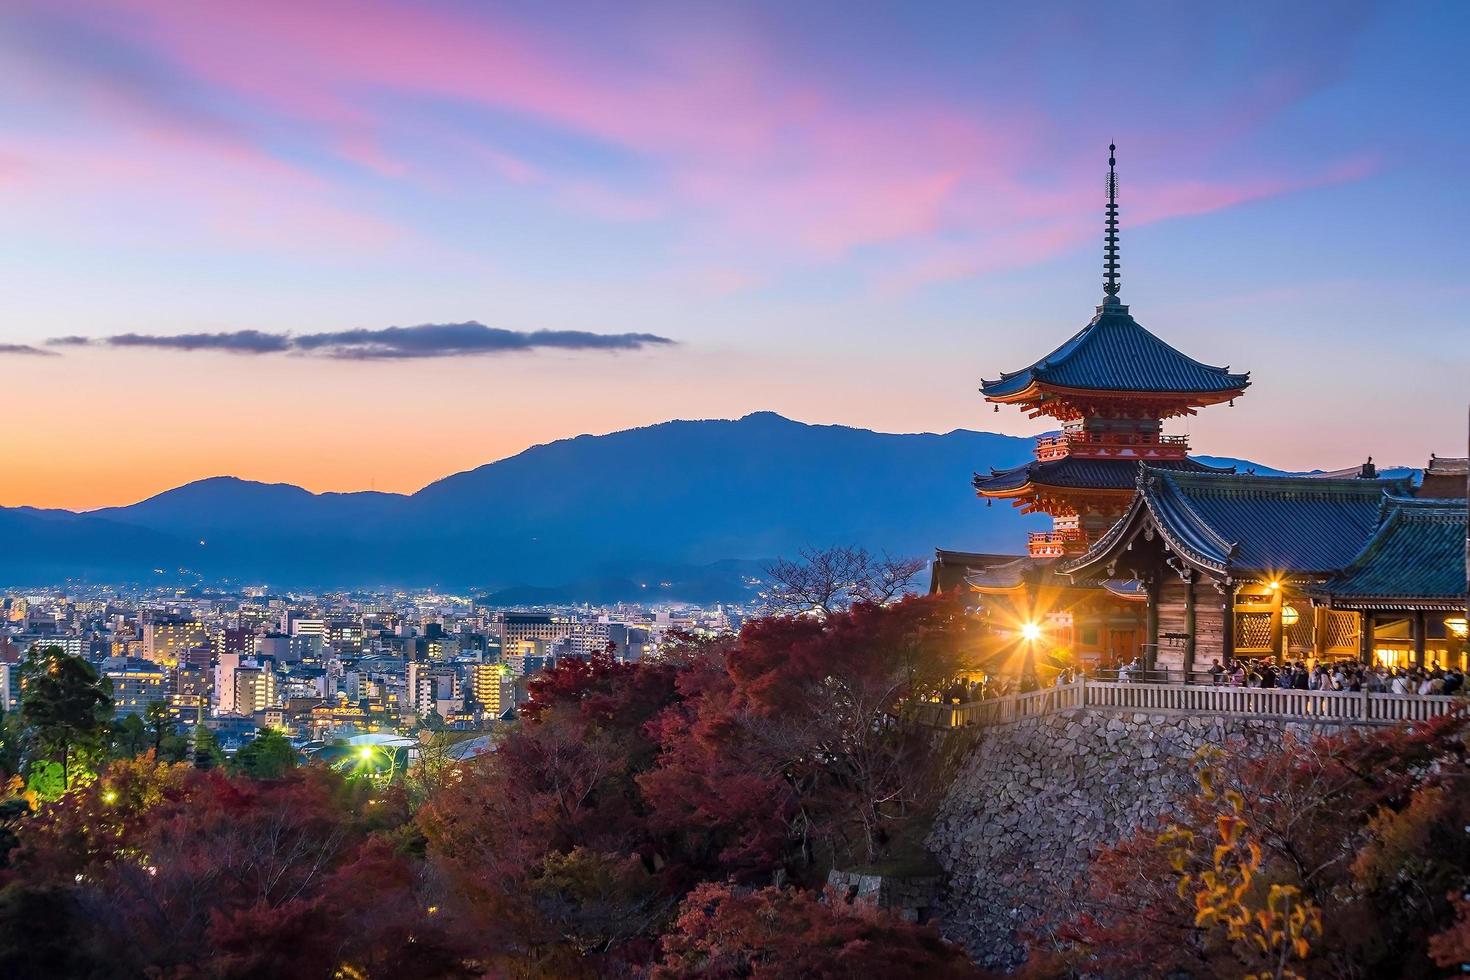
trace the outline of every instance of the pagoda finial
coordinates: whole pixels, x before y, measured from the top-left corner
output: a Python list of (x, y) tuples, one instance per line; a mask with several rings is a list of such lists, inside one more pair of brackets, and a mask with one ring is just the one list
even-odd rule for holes
[(1110, 143), (1109, 170), (1107, 177), (1107, 209), (1105, 259), (1105, 294), (1104, 305), (1113, 305), (1118, 303), (1117, 296), (1120, 289), (1118, 232), (1117, 179), (1115, 169), (1116, 162), (1115, 157), (1116, 145)]

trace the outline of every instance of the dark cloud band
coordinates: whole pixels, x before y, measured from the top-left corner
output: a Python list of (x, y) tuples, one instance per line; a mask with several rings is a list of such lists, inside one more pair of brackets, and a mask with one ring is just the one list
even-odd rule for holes
[(47, 342), (53, 346), (82, 346), (136, 347), (191, 351), (219, 351), (242, 354), (267, 354), (291, 352), (338, 359), (361, 360), (404, 359), (498, 354), (541, 349), (621, 351), (675, 343), (671, 339), (648, 333), (603, 334), (571, 330), (514, 331), (470, 321), (462, 323), (432, 324), (294, 335), (248, 330), (231, 332), (166, 335), (121, 334), (92, 340), (81, 337), (57, 337)]
[(0, 355), (43, 356), (57, 356), (54, 352), (29, 345), (19, 344), (0, 344)]

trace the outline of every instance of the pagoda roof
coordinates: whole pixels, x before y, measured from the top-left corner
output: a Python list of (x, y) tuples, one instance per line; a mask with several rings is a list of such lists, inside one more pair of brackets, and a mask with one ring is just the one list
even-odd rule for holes
[(1363, 549), (1346, 567), (1314, 592), (1331, 606), (1343, 608), (1430, 607), (1459, 610), (1466, 606), (1465, 548), (1467, 528), (1467, 508), (1465, 500), (1391, 497), (1384, 502), (1382, 521)]
[[(1019, 466), (992, 471), (990, 476), (976, 474), (973, 482), (978, 493), (989, 495), (1007, 495), (1031, 485), (1070, 489), (1130, 491), (1136, 486), (1141, 461), (1133, 459), (1093, 459), (1067, 456), (1058, 459), (1042, 461), (1033, 460)], [(1234, 468), (1215, 468), (1189, 458), (1156, 460), (1148, 465), (1164, 470), (1229, 474)]]
[(1403, 497), (1410, 491), (1410, 478), (1385, 479), (1266, 476), (1171, 471), (1151, 464), (1140, 464), (1137, 493), (1127, 513), (1084, 555), (1066, 563), (1062, 570), (1075, 576), (1096, 577), (1123, 552), (1146, 526), (1156, 528), (1167, 546), (1187, 564), (1216, 575), (1230, 575), (1237, 572), (1289, 575), (1328, 574), (1344, 568), (1359, 554), (1378, 528), (1386, 494)]
[(1249, 373), (1231, 373), (1228, 367), (1211, 367), (1186, 356), (1136, 323), (1125, 305), (1112, 301), (1100, 306), (1097, 314), (1081, 331), (1043, 358), (1018, 372), (1003, 373), (997, 381), (983, 381), (981, 391), (990, 400), (1012, 400), (1038, 386), (1084, 391), (1173, 395), (1224, 395), (1242, 390), (1249, 385)]

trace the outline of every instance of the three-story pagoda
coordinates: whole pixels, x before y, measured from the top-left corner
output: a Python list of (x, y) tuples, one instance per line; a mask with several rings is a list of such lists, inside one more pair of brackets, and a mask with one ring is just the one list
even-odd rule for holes
[(1093, 319), (1076, 335), (1034, 364), (981, 385), (988, 402), (1018, 406), (1032, 417), (1048, 416), (1061, 422), (1061, 432), (1038, 439), (1035, 459), (1021, 466), (975, 476), (974, 487), (981, 497), (1009, 500), (1026, 512), (1045, 512), (1053, 518), (1053, 530), (1031, 534), (1028, 551), (1033, 558), (1057, 558), (1085, 552), (1129, 507), (1141, 462), (1160, 469), (1203, 473), (1215, 469), (1190, 458), (1186, 436), (1163, 433), (1164, 420), (1194, 414), (1203, 407), (1233, 400), (1249, 385), (1249, 375), (1196, 362), (1143, 328), (1119, 299), (1120, 274), (1115, 146), (1110, 146), (1107, 198), (1104, 298)]

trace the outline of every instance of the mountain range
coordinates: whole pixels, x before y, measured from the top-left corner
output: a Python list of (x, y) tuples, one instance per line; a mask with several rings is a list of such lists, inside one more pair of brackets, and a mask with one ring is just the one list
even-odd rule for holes
[[(1032, 456), (1033, 439), (959, 429), (943, 434), (891, 434), (834, 425), (808, 425), (764, 411), (735, 420), (675, 421), (598, 436), (584, 435), (533, 447), (516, 455), (441, 479), (410, 495), (373, 492), (315, 494), (296, 486), (218, 477), (196, 481), (127, 506), (83, 512), (0, 507), (0, 585), (38, 585), (80, 580), (96, 582), (262, 582), (288, 588), (427, 586), (489, 593), (505, 604), (645, 598), (736, 599), (752, 590), (764, 562), (807, 546), (853, 544), (897, 554), (928, 555), (936, 546), (963, 550), (1017, 552), (1026, 531), (1044, 528), (1045, 519), (977, 501), (969, 484), (974, 471), (1019, 464)], [(1211, 458), (1211, 462), (1254, 466), (1244, 461)]]

